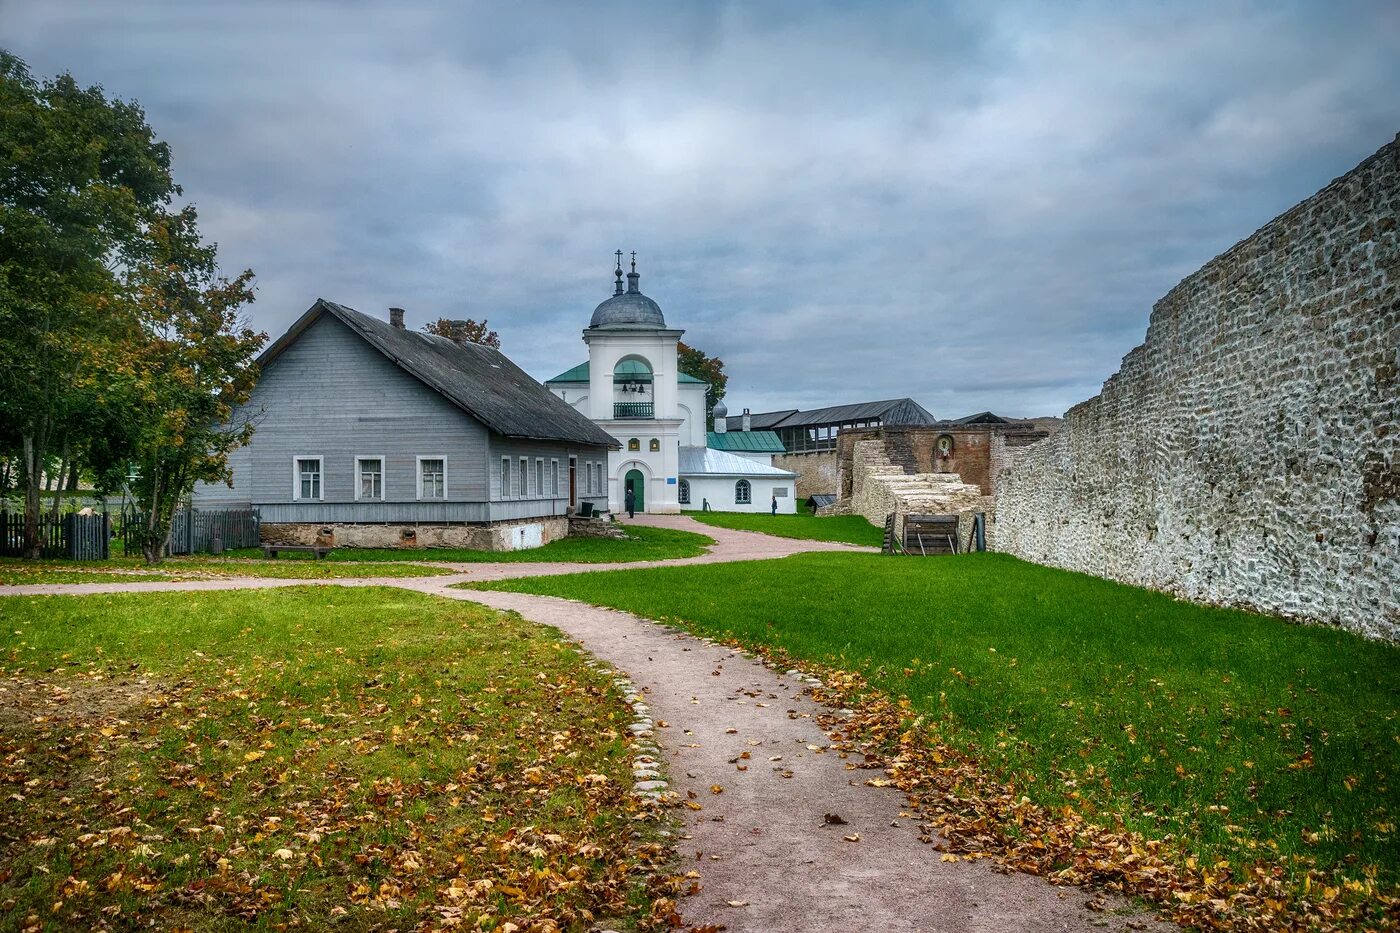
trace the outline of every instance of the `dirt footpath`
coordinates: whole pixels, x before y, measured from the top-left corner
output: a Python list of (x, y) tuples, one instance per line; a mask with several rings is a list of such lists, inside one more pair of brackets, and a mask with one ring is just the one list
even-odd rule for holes
[[(882, 772), (860, 769), (858, 758), (841, 759), (814, 719), (822, 708), (802, 693), (802, 680), (773, 672), (754, 659), (625, 614), (550, 597), (447, 589), (431, 578), (406, 581), (412, 588), (518, 612), (528, 619), (559, 628), (629, 676), (648, 704), (673, 790), (703, 809), (683, 809), (686, 833), (677, 846), (684, 868), (700, 872), (701, 893), (679, 902), (686, 926), (723, 925), (728, 931), (1110, 931), (1178, 929), (1110, 899), (1107, 913), (1087, 910), (1093, 891), (1055, 886), (1029, 875), (995, 873), (986, 862), (943, 862), (936, 846), (920, 842), (917, 821), (903, 816), (904, 797), (896, 789), (865, 786), (864, 781)], [(826, 814), (838, 815), (845, 823), (828, 825)]]

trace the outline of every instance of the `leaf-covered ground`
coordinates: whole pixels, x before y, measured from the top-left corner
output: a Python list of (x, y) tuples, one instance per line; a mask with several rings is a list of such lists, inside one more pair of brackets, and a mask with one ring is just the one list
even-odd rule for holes
[(883, 529), (873, 525), (863, 517), (851, 515), (815, 517), (804, 509), (793, 515), (774, 515), (762, 513), (686, 512), (686, 516), (708, 525), (730, 529), (763, 533), (780, 537), (837, 542), (876, 547), (881, 547), (883, 539)]
[(25, 929), (222, 929), (249, 924), (257, 928), (585, 930), (598, 920), (626, 930), (671, 912), (650, 871), (663, 856), (647, 811), (630, 794), (629, 710), (606, 673), (590, 668), (576, 651), (544, 629), (471, 605), (395, 590), (309, 587), (274, 591), (0, 599), (0, 911), (9, 927)]
[[(876, 701), (906, 699), (895, 725), (918, 726), (902, 778), (908, 787), (946, 794), (972, 845), (1008, 854), (1015, 864), (1030, 868), (1026, 845), (1051, 856), (1033, 866), (1050, 874), (1075, 867), (1066, 854), (1102, 832), (1134, 835), (1196, 886), (1138, 886), (1147, 897), (1205, 896), (1206, 914), (1222, 901), (1221, 923), (1247, 922), (1267, 890), (1281, 916), (1364, 917), (1379, 925), (1400, 923), (1400, 850), (1395, 833), (1400, 811), (1400, 648), (1330, 629), (1187, 603), (1157, 593), (988, 554), (918, 560), (854, 554), (813, 554), (772, 561), (523, 579), (483, 587), (565, 596), (687, 626), (696, 631), (853, 673)], [(1128, 877), (1134, 860), (1152, 868), (1148, 854), (1092, 844), (1098, 872)]]

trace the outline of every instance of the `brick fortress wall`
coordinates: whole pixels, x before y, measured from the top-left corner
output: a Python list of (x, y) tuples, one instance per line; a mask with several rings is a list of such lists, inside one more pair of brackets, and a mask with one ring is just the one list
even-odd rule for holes
[(1368, 160), (1190, 275), (1154, 306), (1145, 342), (1129, 353), (1099, 395), (1070, 410), (1059, 433), (1021, 451), (997, 480), (997, 547), (1026, 559), (1160, 589), (1202, 602), (1250, 607), (1393, 639), (1400, 637), (1400, 314), (1400, 141), (1399, 137)]

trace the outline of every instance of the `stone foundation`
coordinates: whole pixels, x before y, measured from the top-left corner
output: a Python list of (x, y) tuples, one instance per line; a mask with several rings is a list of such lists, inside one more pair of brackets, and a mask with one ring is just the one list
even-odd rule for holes
[(541, 546), (570, 534), (570, 522), (562, 516), (488, 524), (357, 524), (265, 523), (260, 526), (261, 540), (265, 543), (288, 545), (308, 545), (359, 548), (457, 548), (490, 551), (521, 550)]
[(568, 519), (568, 536), (573, 537), (607, 538), (620, 539), (627, 537), (623, 531), (612, 519), (610, 512), (608, 515), (585, 518), (575, 516)]

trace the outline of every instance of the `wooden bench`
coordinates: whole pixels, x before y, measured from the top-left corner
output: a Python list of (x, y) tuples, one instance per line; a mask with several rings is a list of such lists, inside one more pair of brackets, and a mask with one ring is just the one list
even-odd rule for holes
[(313, 553), (318, 560), (323, 558), (335, 548), (326, 546), (286, 545), (261, 544), (265, 559), (276, 559), (279, 552), (290, 552)]

